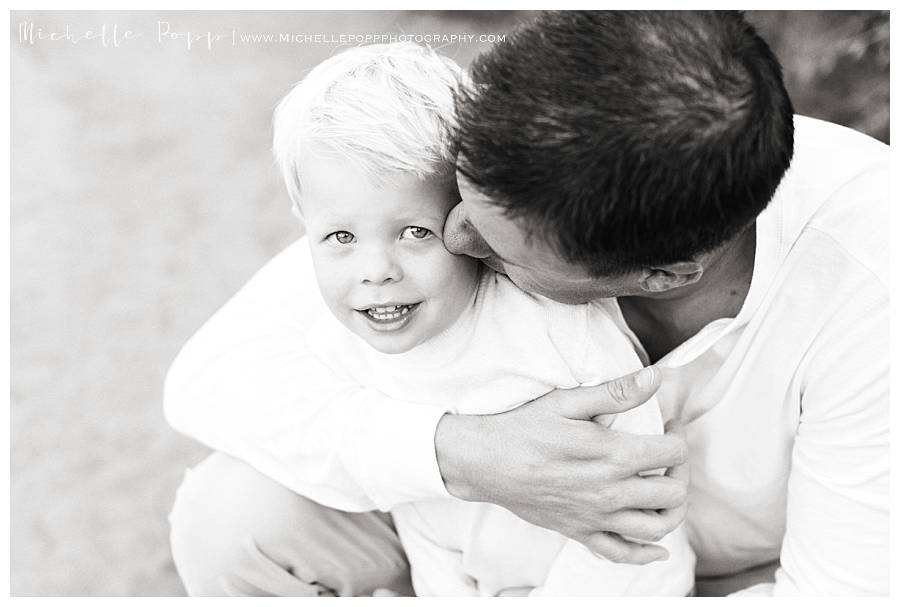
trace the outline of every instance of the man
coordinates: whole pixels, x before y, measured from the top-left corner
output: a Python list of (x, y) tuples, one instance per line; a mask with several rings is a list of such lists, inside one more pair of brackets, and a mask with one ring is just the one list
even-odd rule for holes
[[(655, 391), (668, 417), (686, 424), (691, 471), (687, 525), (698, 559), (698, 576), (731, 578), (719, 591), (747, 587), (766, 571), (754, 592), (769, 594), (887, 594), (887, 515), (887, 148), (853, 132), (793, 115), (776, 59), (741, 16), (733, 13), (571, 12), (544, 15), (477, 60), (459, 100), (459, 183), (462, 200), (447, 219), (444, 237), (449, 250), (482, 258), (526, 290), (571, 303), (617, 296), (621, 326), (649, 366), (642, 374), (598, 388), (553, 393), (508, 413), (486, 417), (447, 415), (350, 387), (303, 353), (303, 318), (309, 296), (284, 285), (304, 262), (291, 248), (275, 259), (187, 345), (167, 381), (167, 416), (176, 427), (251, 467), (219, 453), (200, 465), (183, 485), (173, 513), (173, 551), (190, 593), (363, 593), (380, 586), (404, 590), (403, 558), (388, 524), (376, 514), (346, 514), (322, 506), (359, 511), (442, 494), (502, 505), (528, 521), (559, 531), (612, 560), (642, 563), (664, 556), (658, 547), (629, 540), (654, 541), (676, 526), (683, 510), (680, 444), (612, 434), (591, 418), (642, 403)], [(670, 468), (662, 480), (624, 474), (632, 469)], [(263, 359), (266, 368), (241, 377), (244, 364)], [(294, 422), (276, 427), (270, 421), (288, 412)]]

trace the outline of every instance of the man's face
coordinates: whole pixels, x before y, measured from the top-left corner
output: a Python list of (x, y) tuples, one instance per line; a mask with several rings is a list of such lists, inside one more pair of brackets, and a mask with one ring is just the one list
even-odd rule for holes
[(577, 304), (601, 298), (625, 295), (634, 291), (635, 276), (629, 274), (607, 278), (593, 277), (584, 269), (563, 259), (537, 230), (529, 239), (526, 230), (520, 222), (507, 217), (502, 208), (477, 190), (462, 174), (457, 173), (457, 180), (462, 201), (451, 210), (444, 227), (444, 243), (450, 252), (478, 258), (491, 268), (506, 275), (521, 289), (542, 295), (562, 303)]

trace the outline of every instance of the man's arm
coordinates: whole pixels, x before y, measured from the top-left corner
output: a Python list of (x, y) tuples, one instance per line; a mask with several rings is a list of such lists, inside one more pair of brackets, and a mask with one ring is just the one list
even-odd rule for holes
[(845, 312), (825, 327), (810, 358), (802, 386), (801, 415), (792, 457), (792, 466), (788, 484), (786, 530), (774, 583), (751, 587), (738, 594), (855, 596), (868, 595), (887, 596), (889, 589), (890, 493), (888, 300), (884, 289), (881, 296), (860, 292), (857, 300), (845, 302)]
[[(317, 291), (306, 242), (300, 240), (270, 262), (188, 342), (173, 364), (166, 381), (165, 412), (173, 427), (207, 445), (237, 457), (291, 489), (321, 503), (345, 510), (387, 509), (401, 502), (449, 495), (443, 480), (454, 494), (465, 499), (494, 502), (535, 523), (585, 542), (596, 552), (622, 562), (646, 562), (665, 555), (664, 549), (625, 542), (615, 532), (652, 542), (675, 527), (683, 514), (685, 483), (677, 479), (642, 479), (638, 471), (674, 466), (685, 461), (684, 442), (676, 437), (646, 437), (621, 435), (592, 420), (594, 416), (619, 412), (644, 402), (658, 389), (658, 376), (641, 386), (631, 377), (596, 387), (554, 392), (510, 412), (488, 416), (445, 415), (443, 409), (389, 399), (375, 391), (362, 388), (319, 362), (306, 346), (306, 334), (316, 317), (325, 310)], [(664, 515), (651, 515), (634, 509), (673, 508)]]

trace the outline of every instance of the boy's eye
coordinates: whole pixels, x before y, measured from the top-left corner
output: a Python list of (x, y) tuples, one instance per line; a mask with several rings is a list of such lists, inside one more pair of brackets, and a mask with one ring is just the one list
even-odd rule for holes
[(400, 238), (425, 239), (433, 233), (428, 229), (416, 226), (407, 226), (403, 231)]
[(326, 238), (326, 240), (331, 242), (334, 244), (350, 244), (355, 240), (355, 236), (351, 233), (346, 231), (339, 231), (329, 234)]

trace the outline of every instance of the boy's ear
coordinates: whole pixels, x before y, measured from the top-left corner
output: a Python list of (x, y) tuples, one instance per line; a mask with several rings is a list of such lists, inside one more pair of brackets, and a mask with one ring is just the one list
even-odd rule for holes
[(702, 277), (703, 267), (701, 263), (694, 261), (686, 261), (661, 265), (657, 267), (644, 268), (639, 283), (642, 290), (651, 293), (658, 293), (695, 283)]

